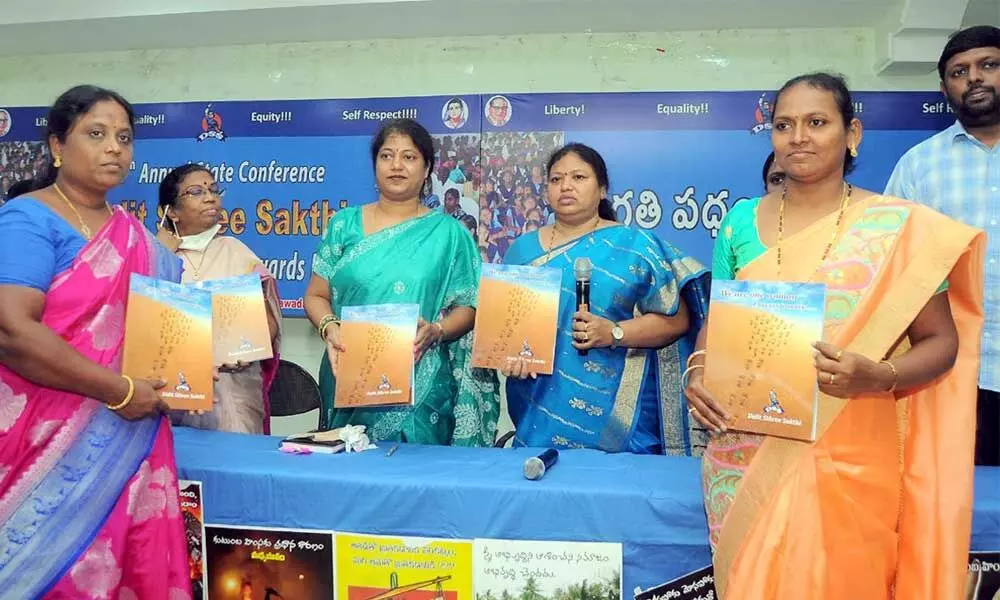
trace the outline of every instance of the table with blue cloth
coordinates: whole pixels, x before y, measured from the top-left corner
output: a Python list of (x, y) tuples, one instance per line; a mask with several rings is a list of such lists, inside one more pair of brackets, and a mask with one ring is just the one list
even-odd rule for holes
[[(212, 524), (329, 530), (370, 534), (447, 538), (617, 542), (623, 547), (623, 591), (627, 600), (636, 588), (647, 589), (711, 563), (707, 526), (702, 500), (699, 459), (608, 453), (592, 450), (562, 451), (555, 466), (539, 481), (527, 481), (522, 475), (523, 462), (540, 450), (401, 445), (388, 457), (389, 443), (359, 454), (287, 454), (278, 451), (279, 438), (176, 428), (174, 435), (180, 478), (202, 481), (206, 522)], [(972, 550), (1000, 551), (1000, 468), (981, 468), (977, 470)]]

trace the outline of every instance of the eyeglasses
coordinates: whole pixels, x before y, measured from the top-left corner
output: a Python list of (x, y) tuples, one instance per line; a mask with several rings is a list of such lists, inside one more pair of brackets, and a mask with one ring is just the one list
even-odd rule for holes
[(178, 197), (190, 196), (196, 198), (200, 198), (207, 194), (213, 195), (221, 199), (227, 191), (216, 186), (214, 186), (207, 188), (200, 186), (193, 186), (187, 189)]

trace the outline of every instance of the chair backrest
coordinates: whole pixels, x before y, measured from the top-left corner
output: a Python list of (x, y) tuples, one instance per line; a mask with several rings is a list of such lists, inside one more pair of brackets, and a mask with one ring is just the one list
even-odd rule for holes
[(310, 374), (297, 364), (280, 359), (278, 370), (270, 391), (270, 407), (271, 416), (288, 416), (302, 414), (321, 407), (320, 389), (316, 381)]

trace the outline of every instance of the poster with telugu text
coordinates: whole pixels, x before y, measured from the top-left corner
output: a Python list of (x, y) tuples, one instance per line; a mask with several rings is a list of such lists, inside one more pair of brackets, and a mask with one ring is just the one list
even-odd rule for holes
[(712, 564), (647, 590), (636, 590), (633, 600), (716, 600), (718, 596), (715, 589), (714, 572)]
[(974, 552), (970, 553), (964, 600), (1000, 600), (1000, 552)]
[(337, 600), (472, 600), (472, 542), (463, 540), (378, 536), (337, 533)]
[(477, 600), (511, 600), (529, 598), (533, 600), (585, 600), (597, 598), (605, 600), (620, 600), (622, 592), (622, 545), (616, 543), (497, 540), (493, 539), (476, 539), (474, 551), (474, 587)]
[(201, 482), (184, 480), (178, 480), (180, 507), (184, 522), (193, 600), (201, 600), (206, 598), (205, 591), (207, 586), (205, 530), (204, 519), (204, 496)]
[(331, 600), (334, 596), (334, 536), (331, 532), (210, 525), (206, 525), (208, 598), (261, 598), (267, 600), (293, 599), (298, 600)]
[[(311, 260), (329, 219), (338, 209), (370, 203), (377, 197), (369, 147), (370, 139), (384, 120), (403, 117), (417, 118), (435, 138), (436, 160), (425, 205), (454, 215), (475, 236), (484, 262), (501, 262), (512, 241), (551, 222), (554, 217), (547, 201), (545, 166), (550, 153), (568, 141), (587, 143), (603, 154), (610, 171), (609, 197), (621, 222), (654, 233), (706, 265), (723, 218), (735, 202), (762, 194), (761, 167), (770, 149), (770, 123), (773, 92), (759, 90), (728, 92), (663, 92), (559, 94), (496, 94), (360, 99), (212, 101), (138, 105), (133, 166), (125, 182), (109, 195), (154, 229), (158, 222), (158, 184), (171, 168), (190, 162), (202, 163), (212, 171), (223, 191), (223, 231), (247, 244), (277, 278), (285, 316), (303, 316), (302, 298), (311, 273)], [(866, 127), (856, 171), (848, 178), (856, 185), (881, 192), (898, 158), (911, 147), (955, 121), (937, 92), (856, 92), (855, 111)], [(47, 107), (8, 107), (0, 111), (0, 197), (14, 182), (39, 175), (46, 162), (44, 138)]]

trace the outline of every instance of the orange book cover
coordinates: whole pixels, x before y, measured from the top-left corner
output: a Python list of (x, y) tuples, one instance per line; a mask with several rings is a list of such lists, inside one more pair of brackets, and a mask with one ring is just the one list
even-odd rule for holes
[(209, 292), (201, 289), (133, 274), (130, 280), (130, 290), (127, 308), (122, 373), (137, 379), (164, 379), (167, 383), (160, 394), (172, 408), (180, 410), (211, 410), (213, 401), (212, 318), (212, 298)]
[(338, 408), (412, 404), (413, 395), (414, 349), (420, 307), (413, 303), (344, 307), (341, 316), (341, 341), (345, 349), (339, 358), (334, 406)]
[(826, 290), (824, 284), (716, 280), (712, 282), (704, 380), (705, 386), (734, 419), (730, 427), (737, 430), (807, 441), (815, 441), (818, 394), (813, 343), (822, 339), (823, 332)]
[(253, 273), (245, 275), (196, 283), (195, 286), (208, 291), (212, 294), (213, 354), (215, 365), (233, 364), (238, 361), (254, 362), (273, 358), (273, 353), (261, 278), (259, 274)]
[(472, 359), (473, 367), (500, 369), (508, 362), (524, 358), (531, 364), (534, 373), (552, 374), (558, 322), (562, 271), (554, 268), (496, 264), (487, 263), (482, 266)]

